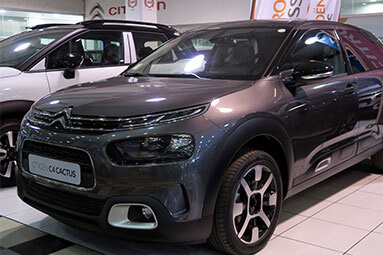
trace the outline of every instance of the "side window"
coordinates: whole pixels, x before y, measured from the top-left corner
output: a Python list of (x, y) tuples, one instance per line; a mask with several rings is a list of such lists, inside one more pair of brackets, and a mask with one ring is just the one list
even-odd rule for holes
[(353, 73), (355, 74), (367, 71), (368, 69), (368, 68), (363, 62), (361, 57), (350, 48), (347, 46), (346, 45), (346, 50), (347, 56), (349, 60), (352, 70)]
[(354, 73), (358, 73), (370, 70), (374, 70), (376, 69), (383, 68), (383, 46), (381, 43), (381, 41), (372, 34), (366, 31), (359, 30), (353, 29), (343, 29), (338, 31), (340, 37), (346, 50)]
[(288, 56), (282, 69), (284, 70), (294, 68), (298, 65), (305, 62), (312, 61), (319, 61), (326, 62), (333, 66), (335, 75), (345, 73), (346, 71), (344, 60), (341, 52), (339, 44), (334, 35), (331, 31), (323, 30), (310, 30), (305, 33), (296, 44), (291, 52)]
[(62, 59), (69, 53), (73, 53), (81, 55), (84, 59), (82, 67), (95, 67), (100, 66), (123, 65), (124, 63), (123, 45), (122, 34), (119, 32), (89, 32), (74, 39), (63, 45), (48, 55), (47, 62), (47, 69), (59, 69), (63, 68)]
[(133, 36), (137, 58), (137, 61), (145, 57), (151, 53), (156, 49), (162, 44), (167, 41), (166, 37), (162, 34), (155, 33), (151, 33), (133, 32)]

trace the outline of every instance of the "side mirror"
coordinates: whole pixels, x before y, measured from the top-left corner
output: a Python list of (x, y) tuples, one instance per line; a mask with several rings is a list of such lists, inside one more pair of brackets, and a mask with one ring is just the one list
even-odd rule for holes
[(298, 65), (294, 70), (293, 75), (294, 79), (299, 82), (306, 82), (312, 80), (322, 79), (331, 77), (333, 74), (333, 67), (329, 64), (325, 62), (317, 61), (310, 61)]
[(310, 61), (299, 64), (295, 69), (293, 69), (281, 72), (279, 76), (282, 81), (287, 86), (293, 87), (303, 83), (307, 83), (309, 81), (313, 80), (329, 78), (333, 75), (333, 67), (329, 64), (325, 62), (317, 61)]
[(81, 54), (72, 53), (68, 53), (61, 61), (61, 62), (65, 68), (64, 75), (65, 78), (68, 79), (73, 79), (75, 76), (75, 70), (79, 68), (83, 62), (84, 60), (83, 56), (79, 55)]

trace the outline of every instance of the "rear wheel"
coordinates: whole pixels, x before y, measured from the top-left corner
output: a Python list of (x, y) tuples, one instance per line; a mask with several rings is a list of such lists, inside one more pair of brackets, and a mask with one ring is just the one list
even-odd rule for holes
[(17, 134), (19, 130), (20, 121), (15, 119), (5, 120), (1, 122), (0, 129), (0, 172), (2, 176), (0, 176), (0, 187), (7, 187), (16, 185), (15, 178), (15, 168), (17, 167), (16, 158), (16, 144)]
[(373, 166), (378, 172), (379, 170), (379, 173), (383, 173), (383, 150), (381, 150), (375, 154), (371, 157)]
[(282, 203), (282, 184), (281, 177), (278, 166), (274, 159), (266, 152), (254, 150), (243, 154), (234, 161), (227, 170), (224, 176), (217, 200), (212, 233), (208, 241), (213, 247), (226, 253), (242, 255), (253, 254), (263, 248), (271, 237), (275, 229), (280, 212)]

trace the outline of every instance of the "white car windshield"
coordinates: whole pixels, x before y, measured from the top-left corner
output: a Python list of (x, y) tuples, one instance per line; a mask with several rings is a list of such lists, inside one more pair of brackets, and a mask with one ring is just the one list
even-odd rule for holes
[(252, 27), (228, 28), (221, 28), (207, 29), (188, 33), (178, 38), (173, 40), (161, 47), (153, 53), (127, 70), (125, 75), (148, 76), (200, 78), (227, 79), (250, 80), (258, 79), (262, 76), (270, 62), (289, 32), (290, 28), (286, 27), (263, 27), (256, 26)]
[(48, 29), (42, 30), (35, 30), (21, 33), (0, 41), (0, 67), (12, 67), (16, 68), (30, 58), (55, 41), (75, 30), (71, 29)]

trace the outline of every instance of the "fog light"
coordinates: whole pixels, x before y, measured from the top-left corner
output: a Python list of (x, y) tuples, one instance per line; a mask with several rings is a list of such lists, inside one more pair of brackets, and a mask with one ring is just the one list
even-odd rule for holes
[(108, 223), (112, 226), (120, 228), (134, 229), (149, 230), (157, 228), (158, 222), (155, 214), (151, 208), (147, 205), (143, 204), (127, 203), (123, 203), (121, 204), (116, 204), (112, 206), (109, 212), (108, 217)]

